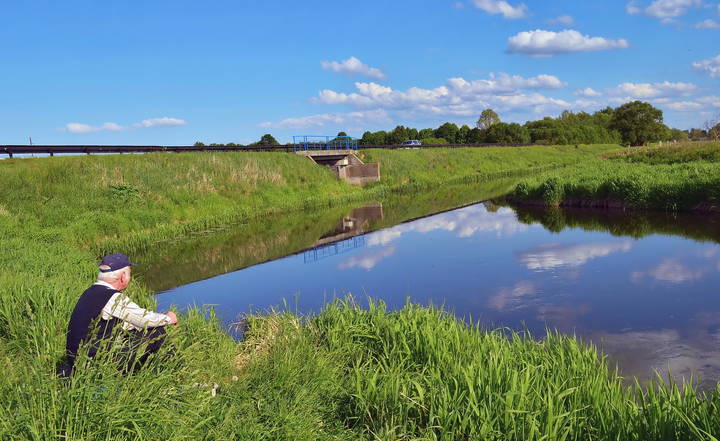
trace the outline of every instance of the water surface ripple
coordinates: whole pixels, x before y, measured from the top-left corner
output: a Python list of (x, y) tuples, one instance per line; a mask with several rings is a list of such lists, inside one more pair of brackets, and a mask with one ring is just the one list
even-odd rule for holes
[[(508, 327), (542, 336), (547, 328), (575, 334), (600, 346), (612, 362), (618, 362), (623, 375), (647, 379), (655, 372), (684, 377), (697, 376), (707, 388), (720, 379), (720, 253), (718, 219), (692, 216), (677, 217), (606, 212), (519, 209), (485, 202), (384, 228), (385, 224), (403, 219), (394, 216), (392, 207), (376, 204), (342, 213), (338, 211), (291, 223), (269, 235), (225, 231), (213, 246), (212, 238), (196, 238), (197, 244), (163, 255), (147, 257), (159, 267), (171, 261), (180, 262), (186, 276), (199, 281), (168, 289), (172, 282), (157, 280), (159, 306), (214, 304), (219, 315), (229, 323), (245, 312), (277, 306), (285, 299), (300, 312), (317, 312), (327, 299), (349, 293), (360, 299), (369, 296), (386, 301), (392, 307), (401, 307), (409, 298), (412, 302), (442, 304), (458, 316), (479, 321), (489, 327)], [(188, 268), (211, 267), (213, 271), (187, 276)], [(150, 279), (154, 267), (151, 263), (145, 276)], [(222, 260), (232, 253), (231, 262)]]

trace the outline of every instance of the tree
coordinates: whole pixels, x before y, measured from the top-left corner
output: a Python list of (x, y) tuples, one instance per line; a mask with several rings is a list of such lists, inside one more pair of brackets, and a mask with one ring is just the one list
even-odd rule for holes
[(388, 144), (393, 145), (400, 144), (404, 141), (410, 139), (408, 136), (408, 129), (401, 125), (400, 125), (387, 134), (386, 140)]
[(417, 135), (420, 140), (428, 138), (432, 138), (434, 135), (434, 130), (429, 128), (427, 128), (419, 130), (418, 135)]
[(493, 125), (501, 122), (499, 116), (493, 110), (488, 108), (488, 109), (483, 110), (476, 124), (477, 128), (484, 130), (489, 129)]
[(485, 136), (485, 131), (480, 129), (476, 127), (477, 128), (472, 128), (468, 134), (467, 138), (467, 142), (471, 144), (477, 144), (484, 143), (485, 141), (484, 134)]
[(202, 142), (198, 141), (194, 143), (194, 146), (198, 146), (199, 147), (204, 146), (206, 145)]
[(494, 124), (486, 130), (486, 141), (491, 143), (512, 144), (526, 144), (531, 142), (530, 134), (526, 128), (516, 123), (504, 123), (501, 122)]
[(374, 132), (366, 131), (363, 135), (360, 142), (361, 145), (386, 145), (386, 132), (382, 131)]
[(445, 139), (448, 143), (452, 144), (456, 144), (456, 140), (459, 129), (456, 125), (452, 123), (446, 122), (435, 130), (434, 137), (437, 138), (441, 138)]
[(616, 130), (620, 133), (623, 143), (632, 146), (639, 146), (662, 139), (665, 134), (662, 111), (654, 107), (650, 103), (639, 101), (634, 101), (622, 105), (616, 109), (612, 119), (610, 127)]
[(671, 129), (671, 135), (670, 140), (677, 141), (688, 141), (689, 139), (688, 133), (682, 130), (678, 129)]
[(458, 132), (456, 142), (459, 144), (465, 144), (469, 143), (470, 128), (468, 125), (464, 125), (462, 126), (461, 126)]
[(703, 140), (707, 138), (707, 133), (705, 130), (697, 128), (691, 128), (689, 132), (689, 136), (690, 140), (694, 141), (698, 141)]
[(279, 145), (279, 142), (270, 134), (266, 134), (261, 137), (261, 139), (255, 144), (258, 145), (264, 146), (275, 145)]
[(348, 136), (346, 132), (342, 131), (340, 131), (339, 133), (338, 131), (337, 137), (346, 137)]
[(446, 140), (441, 138), (427, 137), (429, 138), (424, 138), (420, 139), (420, 142), (424, 145), (444, 145), (448, 144)]
[(715, 120), (709, 120), (705, 122), (705, 126), (707, 133), (707, 137), (711, 140), (720, 140), (720, 114)]
[(708, 130), (708, 137), (712, 140), (720, 140), (720, 122), (716, 124)]

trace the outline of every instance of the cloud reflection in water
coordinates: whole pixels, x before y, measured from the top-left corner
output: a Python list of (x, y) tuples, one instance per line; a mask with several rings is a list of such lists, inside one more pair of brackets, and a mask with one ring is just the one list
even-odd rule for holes
[(457, 233), (458, 237), (465, 238), (470, 237), (479, 232), (493, 232), (498, 237), (504, 237), (528, 230), (529, 226), (518, 221), (514, 211), (504, 207), (493, 213), (489, 212), (481, 205), (476, 205), (421, 219), (370, 234), (367, 242), (368, 246), (379, 245), (385, 245), (400, 238), (404, 234), (412, 232), (421, 233), (428, 233), (433, 231), (442, 230)]
[(397, 247), (391, 246), (389, 247), (384, 247), (371, 250), (367, 250), (355, 256), (353, 256), (343, 261), (338, 264), (338, 269), (343, 270), (358, 267), (370, 271), (382, 260), (393, 255)]
[(706, 268), (693, 269), (673, 259), (668, 258), (663, 260), (661, 263), (651, 268), (644, 272), (633, 272), (630, 279), (637, 284), (646, 276), (661, 282), (668, 282), (674, 284), (679, 284), (684, 282), (697, 280), (703, 277), (707, 272)]
[(578, 267), (583, 265), (590, 260), (601, 257), (605, 257), (616, 252), (628, 252), (632, 247), (632, 241), (626, 241), (622, 242), (575, 244), (547, 244), (536, 247), (522, 253), (518, 257), (519, 263), (532, 270), (548, 270), (563, 267)]

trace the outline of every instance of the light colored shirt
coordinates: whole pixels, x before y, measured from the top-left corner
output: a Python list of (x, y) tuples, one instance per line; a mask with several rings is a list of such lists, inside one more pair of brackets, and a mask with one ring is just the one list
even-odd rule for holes
[[(128, 330), (138, 330), (169, 325), (172, 321), (170, 317), (164, 314), (147, 310), (132, 302), (129, 297), (121, 292), (117, 292), (111, 297), (102, 310), (102, 320), (109, 320), (113, 317), (117, 318), (121, 320), (123, 329)], [(102, 281), (97, 281), (94, 285), (100, 285), (115, 290), (109, 283)]]

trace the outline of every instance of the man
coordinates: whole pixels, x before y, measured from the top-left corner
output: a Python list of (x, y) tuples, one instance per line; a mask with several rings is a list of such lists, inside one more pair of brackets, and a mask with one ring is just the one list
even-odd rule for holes
[[(81, 344), (89, 342), (88, 356), (94, 358), (103, 342), (111, 337), (114, 328), (119, 325), (129, 333), (129, 338), (133, 346), (147, 341), (146, 351), (137, 361), (131, 356), (129, 364), (139, 366), (143, 364), (149, 355), (158, 351), (165, 338), (164, 326), (177, 324), (177, 317), (172, 311), (165, 314), (149, 311), (140, 307), (122, 293), (131, 281), (131, 269), (134, 265), (125, 254), (111, 254), (104, 257), (99, 266), (99, 273), (97, 281), (81, 295), (72, 313), (68, 327), (66, 346), (67, 358), (60, 370), (60, 375), (66, 377), (70, 376)], [(91, 326), (97, 322), (96, 328)]]

